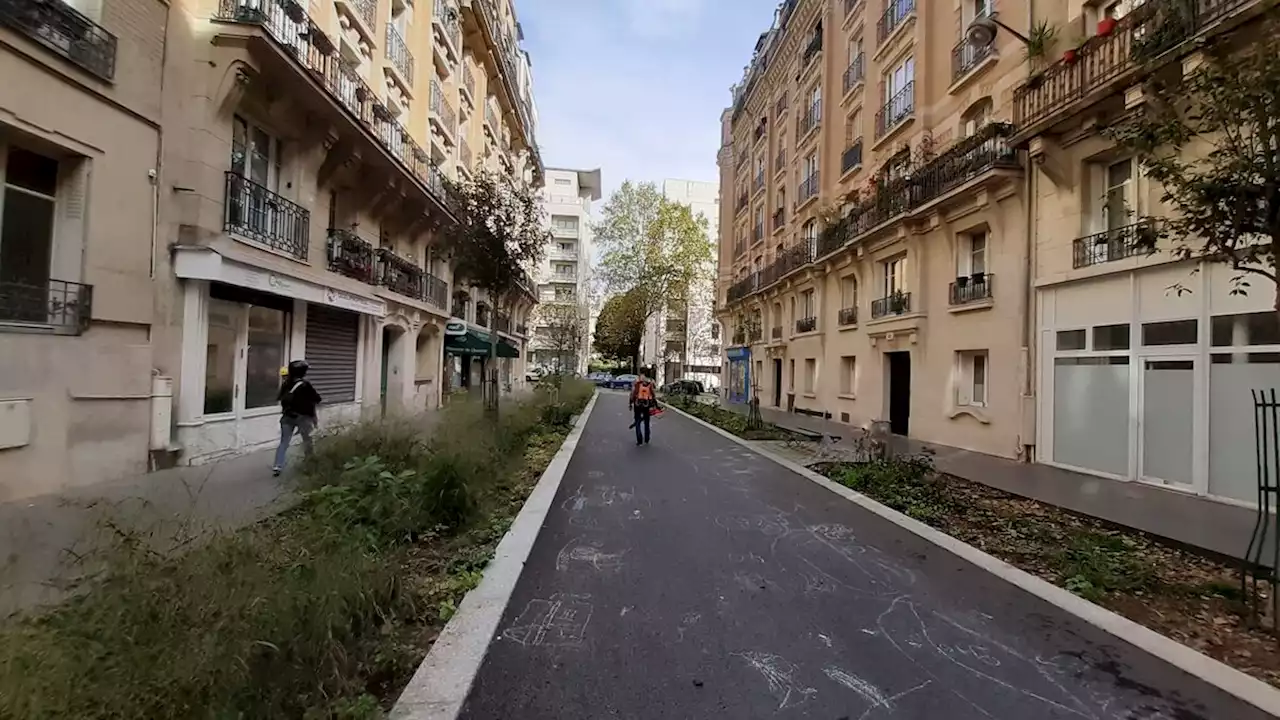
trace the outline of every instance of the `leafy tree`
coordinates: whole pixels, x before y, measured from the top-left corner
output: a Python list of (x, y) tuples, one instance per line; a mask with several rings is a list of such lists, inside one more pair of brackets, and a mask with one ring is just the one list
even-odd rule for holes
[(694, 217), (690, 206), (666, 199), (654, 184), (626, 181), (609, 199), (602, 211), (602, 220), (593, 227), (596, 242), (601, 249), (600, 275), (606, 288), (615, 296), (626, 293), (632, 311), (640, 313), (641, 325), (664, 307), (671, 297), (688, 298), (688, 289), (698, 276), (699, 269), (712, 262), (713, 248), (708, 235), (708, 222), (701, 215)]
[[(1140, 245), (1153, 252), (1159, 240), (1165, 240), (1173, 257), (1224, 263), (1234, 271), (1232, 294), (1244, 294), (1250, 287), (1249, 276), (1264, 278), (1276, 290), (1275, 258), (1280, 247), (1280, 61), (1280, 20), (1273, 16), (1249, 32), (1258, 34), (1245, 42), (1228, 37), (1202, 49), (1204, 62), (1184, 76), (1171, 79), (1153, 78), (1146, 86), (1148, 100), (1140, 111), (1107, 130), (1117, 144), (1135, 153), (1146, 175), (1163, 186), (1162, 201), (1173, 215), (1148, 224), (1137, 238)], [(1280, 313), (1280, 297), (1277, 293), (1275, 306)]]
[[(536, 193), (527, 184), (486, 171), (469, 180), (452, 185), (450, 191), (458, 223), (442, 229), (443, 245), (452, 258), (455, 280), (464, 279), (488, 293), (496, 311), (509, 311), (519, 293), (534, 292), (525, 268), (538, 262), (550, 237)], [(486, 379), (490, 408), (497, 408), (496, 360), (498, 333), (491, 333), (489, 372), (494, 380)]]
[(595, 332), (593, 340), (595, 349), (603, 358), (628, 364), (633, 372), (637, 369), (639, 352), (645, 329), (644, 305), (637, 293), (622, 293), (610, 297), (605, 301), (597, 318)]

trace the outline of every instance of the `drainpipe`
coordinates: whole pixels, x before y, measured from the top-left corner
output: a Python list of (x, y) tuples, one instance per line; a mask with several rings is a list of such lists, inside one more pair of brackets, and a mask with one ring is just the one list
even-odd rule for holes
[[(1019, 458), (1024, 462), (1033, 462), (1036, 436), (1037, 404), (1035, 379), (1037, 370), (1036, 335), (1036, 310), (1034, 276), (1036, 252), (1035, 194), (1036, 188), (1035, 169), (1029, 161), (1024, 182), (1024, 212), (1026, 227), (1027, 248), (1024, 271), (1023, 319), (1022, 342), (1025, 372), (1024, 372), (1020, 413), (1023, 417), (1021, 425), (1021, 447), (1017, 448)], [(1035, 0), (1027, 0), (1027, 29), (1035, 26)]]

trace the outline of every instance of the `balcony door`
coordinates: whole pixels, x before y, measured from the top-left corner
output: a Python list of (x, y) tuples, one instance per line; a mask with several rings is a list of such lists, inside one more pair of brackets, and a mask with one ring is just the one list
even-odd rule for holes
[(245, 180), (235, 192), (230, 193), (232, 218), (256, 233), (266, 234), (271, 232), (277, 223), (277, 206), (274, 200), (278, 190), (280, 170), (279, 141), (264, 129), (237, 115), (233, 120), (231, 170)]
[(59, 164), (57, 160), (13, 146), (7, 146), (0, 137), (0, 321), (44, 323), (49, 321), (51, 314), (49, 292), (53, 254), (56, 200)]

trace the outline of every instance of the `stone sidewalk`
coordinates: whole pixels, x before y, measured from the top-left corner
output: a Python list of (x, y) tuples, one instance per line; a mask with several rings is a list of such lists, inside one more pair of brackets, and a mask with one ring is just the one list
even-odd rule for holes
[[(895, 438), (894, 450), (932, 453), (938, 469), (951, 475), (1144, 532), (1231, 558), (1244, 557), (1258, 514), (1252, 509), (1217, 501), (1205, 497), (1140, 482), (1118, 481), (1040, 464), (1031, 464), (948, 446), (927, 443), (908, 438)], [(821, 457), (806, 458), (808, 462), (836, 459), (830, 455), (850, 450), (862, 431), (857, 427), (819, 418), (762, 407), (760, 412), (767, 422), (839, 436), (841, 440)], [(746, 414), (746, 404), (721, 403), (723, 408)], [(800, 462), (804, 453), (793, 448), (782, 452)]]

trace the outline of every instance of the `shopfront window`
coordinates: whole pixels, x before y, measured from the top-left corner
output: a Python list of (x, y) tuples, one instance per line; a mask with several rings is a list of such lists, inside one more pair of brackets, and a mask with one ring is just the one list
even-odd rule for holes
[(279, 310), (251, 305), (248, 309), (248, 324), (245, 372), (245, 409), (252, 409), (271, 406), (276, 404), (280, 381), (279, 368), (286, 364), (287, 338), (287, 314)]
[(208, 330), (206, 356), (204, 415), (227, 413), (233, 411), (235, 363), (240, 305), (215, 299), (210, 301), (208, 309)]

